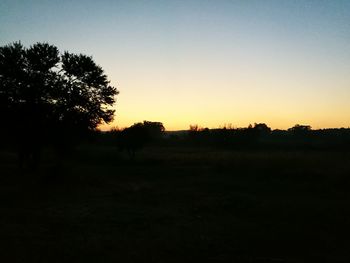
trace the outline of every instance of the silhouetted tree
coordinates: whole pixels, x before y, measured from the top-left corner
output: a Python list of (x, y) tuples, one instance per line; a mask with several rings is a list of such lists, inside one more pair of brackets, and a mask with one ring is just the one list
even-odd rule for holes
[(158, 140), (163, 136), (165, 129), (164, 125), (160, 122), (144, 121), (143, 124), (143, 126), (146, 131), (148, 138), (149, 141), (153, 141)]
[(304, 134), (310, 131), (311, 131), (311, 126), (309, 125), (301, 125), (297, 124), (291, 128), (290, 128), (287, 130), (293, 133), (297, 134), (301, 133)]
[(132, 159), (135, 157), (136, 151), (144, 147), (148, 143), (157, 140), (161, 138), (165, 130), (164, 125), (160, 122), (155, 122), (145, 121), (142, 123), (136, 123), (120, 132), (119, 141), (119, 146), (121, 150), (126, 150)]
[(259, 133), (259, 135), (265, 135), (270, 133), (271, 132), (271, 128), (269, 127), (264, 123), (255, 123), (253, 129)]
[(111, 86), (101, 67), (96, 64), (90, 56), (65, 52), (61, 55), (56, 47), (47, 43), (37, 43), (28, 48), (23, 47), (19, 42), (0, 47), (0, 118), (6, 126), (2, 132), (14, 136), (18, 144), (21, 161), (33, 154), (33, 159), (37, 159), (42, 144), (49, 141), (61, 146), (67, 144), (88, 131), (92, 131), (102, 122), (108, 123), (113, 119), (114, 111), (111, 107), (115, 102), (115, 97), (118, 93), (117, 89)]

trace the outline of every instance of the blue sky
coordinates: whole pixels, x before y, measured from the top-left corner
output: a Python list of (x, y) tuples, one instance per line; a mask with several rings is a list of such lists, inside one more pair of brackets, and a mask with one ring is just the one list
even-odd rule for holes
[(309, 124), (315, 128), (330, 127), (350, 127), (350, 1), (332, 0), (303, 1), (299, 0), (261, 1), (82, 1), (8, 1), (0, 0), (0, 46), (19, 40), (26, 46), (43, 41), (56, 45), (59, 49), (91, 55), (106, 71), (112, 84), (120, 90), (116, 107), (117, 112), (114, 125), (123, 127), (142, 120), (162, 121), (169, 130), (184, 129), (196, 123), (202, 126), (215, 127), (228, 123), (241, 127), (256, 122), (265, 122), (274, 128), (288, 128), (297, 123)]

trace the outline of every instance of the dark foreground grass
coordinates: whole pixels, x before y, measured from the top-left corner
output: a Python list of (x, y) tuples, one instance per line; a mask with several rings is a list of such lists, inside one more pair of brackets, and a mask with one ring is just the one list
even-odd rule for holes
[(149, 148), (140, 153), (134, 161), (130, 161), (112, 147), (83, 146), (58, 167), (47, 152), (43, 157), (43, 163), (36, 172), (21, 171), (17, 168), (15, 155), (2, 151), (0, 161), (0, 262), (230, 262), (350, 262), (349, 238), (350, 230), (350, 155), (346, 153), (330, 152), (242, 152), (185, 148)]

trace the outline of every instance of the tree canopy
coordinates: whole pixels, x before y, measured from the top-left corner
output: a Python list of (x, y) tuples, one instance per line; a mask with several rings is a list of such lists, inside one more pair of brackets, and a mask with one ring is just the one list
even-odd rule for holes
[(37, 43), (26, 49), (19, 41), (5, 46), (0, 47), (0, 117), (4, 125), (2, 130), (11, 133), (17, 130), (25, 130), (26, 134), (32, 135), (41, 131), (56, 133), (68, 130), (77, 132), (90, 130), (94, 130), (99, 124), (112, 121), (114, 114), (113, 106), (118, 92), (116, 88), (111, 86), (102, 68), (94, 62), (91, 56), (66, 52), (60, 53), (56, 46), (45, 43)]
[(129, 127), (124, 129), (119, 132), (118, 140), (119, 148), (122, 150), (127, 150), (131, 158), (134, 157), (137, 150), (142, 148), (148, 143), (156, 141), (162, 138), (164, 133), (165, 129), (164, 125), (160, 122), (145, 121), (143, 122), (136, 123)]

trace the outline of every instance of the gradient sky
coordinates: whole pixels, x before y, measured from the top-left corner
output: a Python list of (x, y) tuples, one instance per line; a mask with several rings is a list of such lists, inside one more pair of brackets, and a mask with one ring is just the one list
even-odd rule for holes
[(110, 125), (122, 127), (128, 126), (136, 122), (146, 120), (163, 122), (167, 130), (188, 129), (190, 124), (198, 124), (203, 127), (215, 128), (230, 123), (236, 127), (244, 127), (253, 122), (264, 122), (273, 128), (288, 128), (297, 123), (310, 125), (314, 128), (350, 127), (350, 0), (256, 0), (227, 1), (221, 0), (182, 0), (162, 1), (158, 0), (92, 1), (0, 0), (0, 46), (19, 40), (26, 46), (43, 41), (56, 45), (61, 50), (92, 55), (96, 62), (103, 67), (111, 82), (120, 92), (117, 99), (115, 121)]

